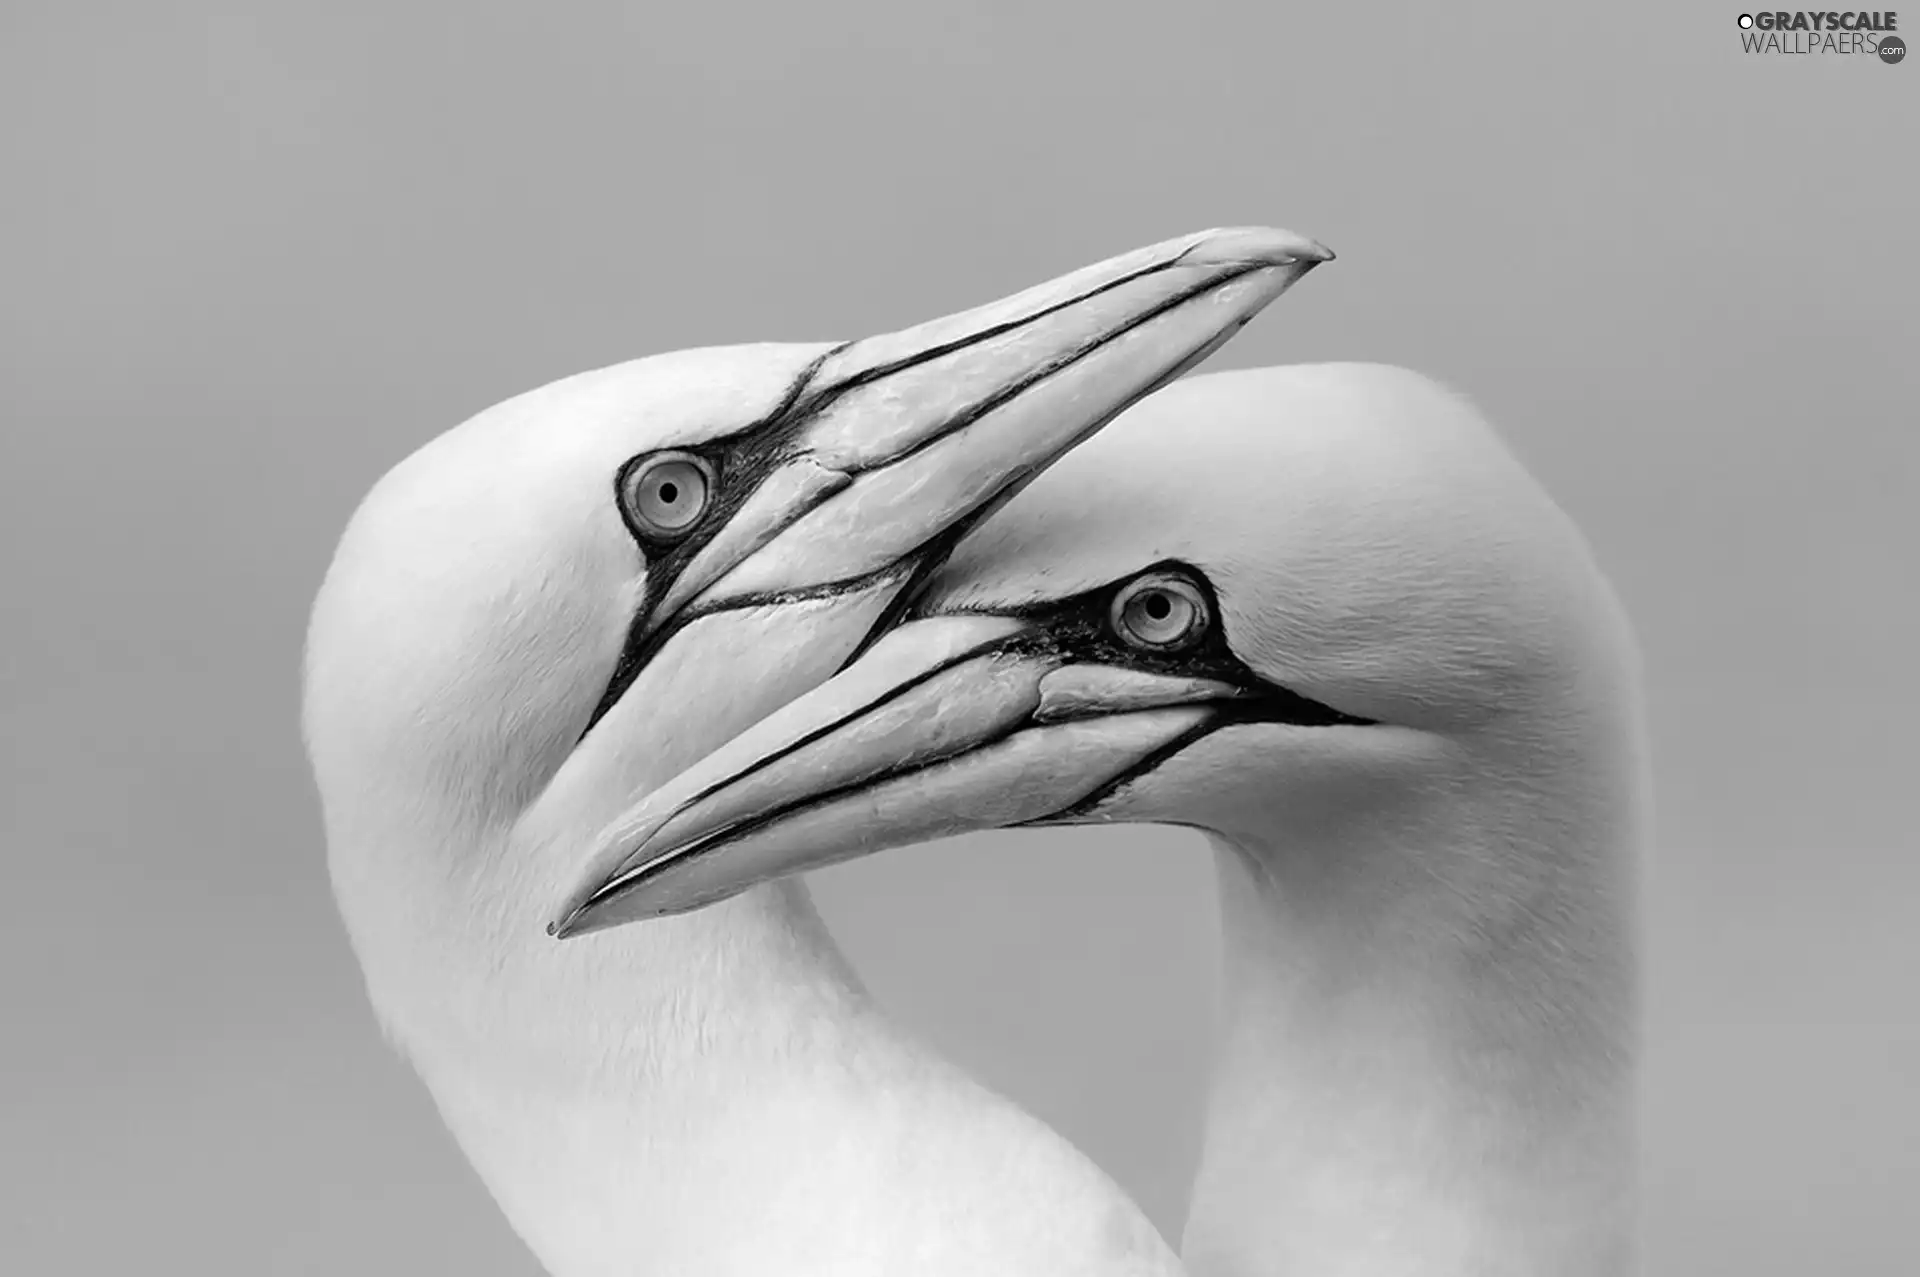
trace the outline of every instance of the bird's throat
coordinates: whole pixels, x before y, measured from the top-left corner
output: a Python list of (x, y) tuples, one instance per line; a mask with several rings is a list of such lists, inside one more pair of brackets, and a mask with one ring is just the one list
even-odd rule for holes
[(493, 1010), (469, 1002), (454, 1020), (419, 1007), (396, 1031), (469, 1159), (519, 1234), (554, 1277), (766, 1277), (887, 1277), (907, 1271), (929, 1277), (1172, 1277), (1177, 1261), (1149, 1223), (1106, 1177), (1052, 1132), (892, 1029), (866, 997), (827, 936), (800, 883), (765, 886), (699, 913), (613, 930), (563, 944), (545, 938), (495, 963), (483, 984)]
[(1217, 844), (1224, 940), (1224, 1012), (1206, 1144), (1182, 1252), (1196, 1277), (1379, 1277), (1623, 1277), (1634, 1265), (1636, 982), (1632, 922), (1638, 830), (1633, 793), (1572, 794), (1534, 776), (1507, 789), (1489, 781), (1435, 786), (1276, 846)]

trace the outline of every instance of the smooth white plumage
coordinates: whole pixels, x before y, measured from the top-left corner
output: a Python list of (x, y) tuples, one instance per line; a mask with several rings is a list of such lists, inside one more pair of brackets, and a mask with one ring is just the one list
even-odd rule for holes
[(1175, 1262), (1151, 1227), (1098, 1170), (1042, 1126), (893, 1032), (860, 990), (797, 884), (773, 884), (696, 916), (559, 944), (544, 929), (603, 825), (638, 796), (835, 671), (981, 515), (1139, 396), (1202, 358), (1327, 253), (1284, 231), (1207, 232), (1117, 258), (976, 311), (845, 346), (762, 346), (683, 352), (579, 376), (505, 403), (430, 444), (383, 479), (352, 520), (316, 604), (309, 640), (305, 716), (337, 895), (376, 1009), (515, 1228), (557, 1277), (611, 1274), (1118, 1276), (1167, 1273)]
[(1203, 1158), (1182, 1251), (1195, 1275), (1619, 1277), (1634, 1259), (1635, 892), (1647, 792), (1635, 645), (1577, 531), (1466, 403), (1413, 373), (1340, 364), (1196, 377), (1152, 396), (1017, 497), (963, 545), (904, 622), (843, 674), (785, 707), (653, 794), (608, 830), (569, 925), (581, 931), (702, 905), (752, 882), (930, 837), (1012, 823), (1151, 821), (1200, 827), (1218, 849), (1227, 997)]

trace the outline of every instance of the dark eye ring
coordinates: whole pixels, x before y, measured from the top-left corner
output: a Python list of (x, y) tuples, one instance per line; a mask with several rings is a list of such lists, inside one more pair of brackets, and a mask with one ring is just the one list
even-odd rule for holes
[(713, 469), (705, 459), (687, 452), (663, 452), (632, 465), (622, 485), (621, 498), (625, 513), (636, 529), (655, 540), (672, 541), (684, 537), (698, 525), (710, 504), (716, 487)]
[(1109, 623), (1116, 636), (1133, 647), (1155, 651), (1171, 651), (1187, 648), (1204, 636), (1211, 622), (1209, 604), (1198, 588), (1183, 577), (1158, 572), (1132, 581), (1116, 594), (1109, 610)]

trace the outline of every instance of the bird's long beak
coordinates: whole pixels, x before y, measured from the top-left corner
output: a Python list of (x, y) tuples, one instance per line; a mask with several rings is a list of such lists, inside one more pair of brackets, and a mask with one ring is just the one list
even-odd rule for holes
[(1312, 241), (1279, 229), (1245, 228), (1201, 232), (1121, 255), (977, 309), (836, 348), (809, 371), (778, 413), (743, 437), (736, 464), (746, 482), (729, 484), (732, 507), (649, 601), (638, 635), (657, 644), (662, 633), (715, 610), (848, 590), (894, 574), (906, 580), (929, 571), (963, 533), (1052, 462), (1133, 403), (1203, 359), (1303, 274), (1333, 254)]
[(1251, 692), (1237, 683), (1076, 660), (1042, 625), (1024, 618), (960, 614), (913, 621), (889, 631), (845, 671), (756, 724), (650, 795), (604, 830), (576, 890), (560, 905), (552, 930), (564, 937), (712, 904), (762, 881), (895, 847), (970, 830), (1068, 818), (1122, 780), (1205, 732)]

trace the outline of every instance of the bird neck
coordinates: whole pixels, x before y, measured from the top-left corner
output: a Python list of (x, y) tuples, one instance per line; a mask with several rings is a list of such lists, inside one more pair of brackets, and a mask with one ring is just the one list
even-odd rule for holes
[(1452, 754), (1415, 783), (1303, 814), (1282, 836), (1216, 837), (1223, 926), (1223, 1018), (1205, 1147), (1182, 1251), (1196, 1277), (1415, 1277), (1620, 1277), (1635, 1266), (1635, 1080), (1637, 980), (1633, 931), (1642, 780), (1628, 750), (1555, 753), (1534, 743)]
[[(445, 928), (412, 952), (380, 948), (397, 962), (363, 962), (390, 1031), (428, 1086), (447, 1125), (517, 1232), (554, 1277), (874, 1275), (912, 1271), (934, 1277), (1174, 1277), (1178, 1260), (1144, 1217), (1100, 1171), (1047, 1128), (898, 1033), (873, 1006), (828, 935), (801, 883), (774, 884), (699, 912), (555, 943), (528, 917), (467, 933)], [(463, 918), (488, 918), (467, 904)]]
[[(554, 893), (520, 890), (490, 874), (464, 880), (411, 881), (360, 894), (347, 914), (373, 1003), (391, 1038), (425, 1083), (450, 1131), (515, 1230), (556, 1277), (612, 1272), (672, 1272), (676, 1254), (691, 1264), (704, 1218), (695, 1205), (731, 1199), (700, 1147), (724, 1147), (715, 1130), (742, 1111), (741, 1097), (766, 1103), (769, 1080), (859, 1052), (847, 1038), (865, 1016), (861, 989), (823, 933), (802, 887), (766, 888), (699, 914), (560, 943), (545, 935), (538, 906)], [(428, 857), (382, 856), (385, 869), (427, 863)], [(639, 1256), (666, 1266), (634, 1267)]]

